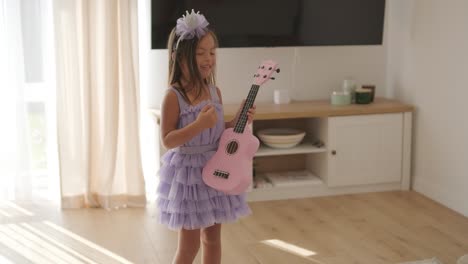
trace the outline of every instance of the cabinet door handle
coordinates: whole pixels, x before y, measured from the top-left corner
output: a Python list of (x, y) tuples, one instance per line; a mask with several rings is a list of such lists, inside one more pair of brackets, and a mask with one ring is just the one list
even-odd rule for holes
[(332, 150), (331, 153), (332, 155), (336, 155), (336, 150)]

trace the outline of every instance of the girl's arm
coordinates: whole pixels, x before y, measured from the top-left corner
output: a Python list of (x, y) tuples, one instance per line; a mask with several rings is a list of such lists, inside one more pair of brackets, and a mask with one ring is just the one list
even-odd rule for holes
[[(234, 118), (232, 120), (225, 122), (225, 128), (229, 128), (234, 127), (239, 117), (242, 110), (243, 106), (245, 103), (245, 99), (244, 99), (240, 106), (240, 107)], [(256, 106), (254, 105), (249, 109), (247, 114), (248, 116), (248, 124), (252, 123), (253, 117), (255, 113), (255, 110)], [(217, 86), (217, 91), (220, 102), (222, 105), (222, 98), (220, 89)]]
[(169, 91), (163, 100), (161, 111), (161, 139), (163, 146), (167, 149), (175, 148), (185, 143), (203, 131), (204, 129), (213, 127), (216, 123), (217, 118), (215, 108), (211, 105), (206, 105), (202, 110), (195, 121), (183, 128), (177, 129), (180, 111), (177, 96), (174, 91)]

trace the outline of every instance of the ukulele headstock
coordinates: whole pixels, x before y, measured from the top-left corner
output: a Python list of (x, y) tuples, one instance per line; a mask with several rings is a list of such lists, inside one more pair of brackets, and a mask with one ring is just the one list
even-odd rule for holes
[(279, 73), (280, 71), (279, 67), (278, 69), (278, 64), (272, 60), (267, 60), (262, 62), (262, 64), (258, 67), (257, 71), (254, 75), (255, 78), (253, 83), (260, 86), (271, 79), (273, 80), (276, 78), (271, 76), (276, 72)]

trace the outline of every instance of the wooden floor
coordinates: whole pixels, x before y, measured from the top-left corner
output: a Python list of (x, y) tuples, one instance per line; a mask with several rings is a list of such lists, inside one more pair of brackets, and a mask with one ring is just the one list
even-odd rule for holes
[[(365, 264), (394, 263), (437, 257), (447, 264), (453, 264), (461, 256), (468, 253), (468, 219), (414, 192), (384, 192), (375, 193), (251, 203), (253, 215), (234, 224), (223, 225), (223, 264), (276, 264), (342, 264), (361, 263)], [(97, 209), (75, 210), (61, 210), (51, 204), (0, 201), (0, 263), (151, 263), (170, 264), (175, 250), (178, 235), (158, 224), (156, 210), (152, 204), (145, 209), (123, 209), (112, 211)], [(195, 263), (200, 263), (199, 255)]]

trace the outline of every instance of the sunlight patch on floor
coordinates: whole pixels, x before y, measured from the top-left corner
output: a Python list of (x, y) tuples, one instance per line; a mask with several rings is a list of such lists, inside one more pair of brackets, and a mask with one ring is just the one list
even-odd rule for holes
[(23, 223), (18, 223), (0, 224), (0, 246), (15, 254), (16, 258), (10, 259), (13, 255), (0, 256), (0, 264), (21, 263), (25, 261), (35, 263), (77, 264), (84, 263), (94, 264), (101, 263), (113, 263), (132, 264), (132, 262), (114, 253), (109, 250), (90, 241), (58, 225), (48, 221)]
[(13, 262), (1, 255), (0, 256), (0, 263), (3, 264), (14, 264)]
[(43, 223), (50, 227), (51, 227), (60, 232), (80, 242), (81, 243), (86, 245), (120, 262), (120, 263), (129, 264), (133, 263), (120, 256), (86, 239), (64, 228), (53, 223), (48, 221), (44, 221)]
[(0, 216), (8, 217), (8, 218), (12, 217), (12, 215), (5, 211), (1, 209), (0, 210)]
[[(92, 264), (97, 263), (62, 243), (36, 228), (31, 225), (22, 222), (21, 227), (24, 228), (22, 231), (17, 227), (16, 227), (24, 236), (29, 238), (29, 239), (38, 241), (45, 244), (48, 249), (54, 252), (58, 255), (64, 256), (62, 258), (66, 259), (72, 258), (70, 263), (74, 262), (76, 258), (87, 261), (87, 262)], [(44, 242), (50, 243), (50, 245)]]
[(12, 216), (11, 212), (4, 211), (6, 210), (4, 209), (9, 209), (9, 210), (13, 209), (18, 213), (22, 214), (26, 216), (33, 216), (35, 215), (31, 212), (19, 206), (12, 202), (5, 200), (0, 200), (0, 214), (7, 217), (12, 217)]
[[(50, 255), (50, 253), (43, 250), (41, 245), (35, 244), (25, 238), (21, 236), (11, 229), (11, 225), (0, 226), (0, 232), (1, 236), (0, 243), (9, 248), (10, 250), (15, 251), (20, 255), (30, 261), (34, 263), (49, 263), (53, 261), (58, 261), (55, 257)], [(56, 263), (61, 263), (60, 261)]]
[(305, 257), (309, 257), (317, 254), (316, 253), (316, 252), (311, 251), (297, 246), (286, 242), (281, 240), (273, 239), (269, 239), (271, 240), (266, 240), (260, 241), (264, 244), (280, 249), (299, 256)]

